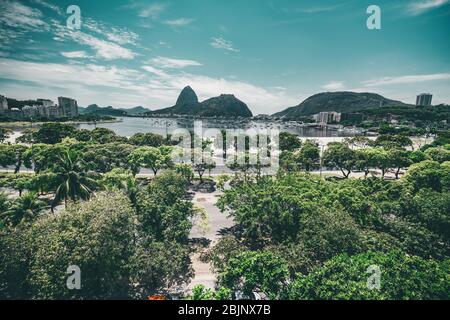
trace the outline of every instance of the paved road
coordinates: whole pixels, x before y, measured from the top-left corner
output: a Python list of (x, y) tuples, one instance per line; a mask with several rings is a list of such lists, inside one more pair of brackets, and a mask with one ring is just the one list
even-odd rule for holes
[[(211, 241), (208, 248), (212, 247), (220, 237), (219, 231), (224, 228), (228, 228), (233, 225), (233, 221), (220, 211), (215, 205), (217, 201), (218, 197), (221, 193), (218, 191), (211, 193), (204, 193), (196, 192), (193, 201), (195, 205), (206, 210), (208, 217), (208, 226), (205, 230), (199, 220), (197, 220), (191, 231), (190, 236), (191, 239), (196, 239), (203, 238)], [(195, 253), (193, 253), (191, 257), (195, 274), (191, 282), (188, 287), (188, 290), (192, 289), (195, 285), (202, 284), (208, 288), (214, 288), (216, 278), (213, 272), (212, 272), (208, 263), (201, 262), (199, 258), (202, 248)]]

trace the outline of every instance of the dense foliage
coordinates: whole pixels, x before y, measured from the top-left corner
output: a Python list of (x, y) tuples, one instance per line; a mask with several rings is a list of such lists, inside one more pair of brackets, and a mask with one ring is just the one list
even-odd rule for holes
[[(450, 255), (450, 137), (443, 132), (429, 145), (413, 151), (411, 139), (403, 135), (391, 134), (381, 135), (375, 140), (357, 137), (330, 144), (323, 151), (314, 140), (300, 141), (295, 135), (283, 134), (280, 138), (280, 169), (277, 175), (265, 176), (261, 172), (262, 163), (227, 164), (236, 175), (218, 177), (218, 185), (223, 192), (216, 205), (236, 223), (201, 257), (210, 263), (217, 275), (217, 291), (195, 286), (190, 299), (227, 299), (264, 297), (277, 299), (449, 299)], [(156, 294), (177, 292), (192, 276), (189, 235), (196, 210), (187, 191), (196, 174), (202, 179), (203, 174), (216, 166), (210, 161), (212, 142), (205, 139), (198, 151), (205, 162), (195, 165), (174, 163), (170, 153), (175, 149), (169, 140), (154, 134), (138, 134), (128, 139), (106, 129), (78, 130), (64, 124), (47, 124), (38, 130), (29, 132), (21, 139), (29, 145), (0, 144), (0, 165), (13, 171), (0, 174), (0, 187), (15, 195), (0, 193), (0, 299), (81, 299), (144, 298)], [(81, 269), (82, 289), (73, 291), (66, 288), (67, 266), (76, 265)], [(367, 284), (372, 274), (368, 270), (373, 266), (380, 271), (380, 288), (370, 288)], [(313, 173), (322, 166), (341, 171), (341, 175), (325, 178)], [(137, 173), (147, 169), (155, 175), (144, 178)], [(250, 152), (234, 155), (248, 160)], [(349, 178), (361, 172), (359, 179)], [(33, 172), (22, 173), (24, 167)]]

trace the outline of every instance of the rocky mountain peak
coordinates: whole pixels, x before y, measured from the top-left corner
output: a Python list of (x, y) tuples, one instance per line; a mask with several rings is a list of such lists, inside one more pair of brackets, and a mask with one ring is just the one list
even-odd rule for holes
[(198, 102), (198, 98), (195, 92), (190, 86), (186, 86), (181, 92), (177, 100), (176, 105), (178, 106), (190, 104), (197, 104)]

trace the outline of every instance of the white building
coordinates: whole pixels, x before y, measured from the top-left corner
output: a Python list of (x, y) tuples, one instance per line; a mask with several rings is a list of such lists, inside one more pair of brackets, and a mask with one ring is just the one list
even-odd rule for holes
[(333, 112), (320, 112), (320, 113), (315, 115), (314, 118), (315, 119), (317, 123), (325, 123), (323, 124), (334, 122), (340, 122), (341, 120), (341, 113), (336, 112), (332, 111)]

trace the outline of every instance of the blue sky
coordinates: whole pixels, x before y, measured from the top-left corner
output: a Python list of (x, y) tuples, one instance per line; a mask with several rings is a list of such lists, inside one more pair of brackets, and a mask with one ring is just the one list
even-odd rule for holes
[[(103, 1), (0, 0), (0, 93), (17, 99), (50, 98), (54, 100), (61, 95), (76, 98), (83, 107), (94, 102), (102, 106), (129, 107), (140, 105), (154, 109), (173, 105), (181, 89), (190, 84), (202, 100), (223, 93), (232, 93), (248, 104), (254, 113), (272, 113), (299, 103), (310, 95), (325, 91), (342, 91), (375, 92), (391, 98), (413, 103), (418, 92), (430, 92), (434, 94), (434, 103), (450, 103), (450, 0), (368, 1), (235, 0)], [(78, 32), (66, 28), (67, 6), (77, 4), (81, 10), (81, 28)], [(367, 7), (373, 3), (381, 8), (381, 30), (370, 30), (366, 27)]]

